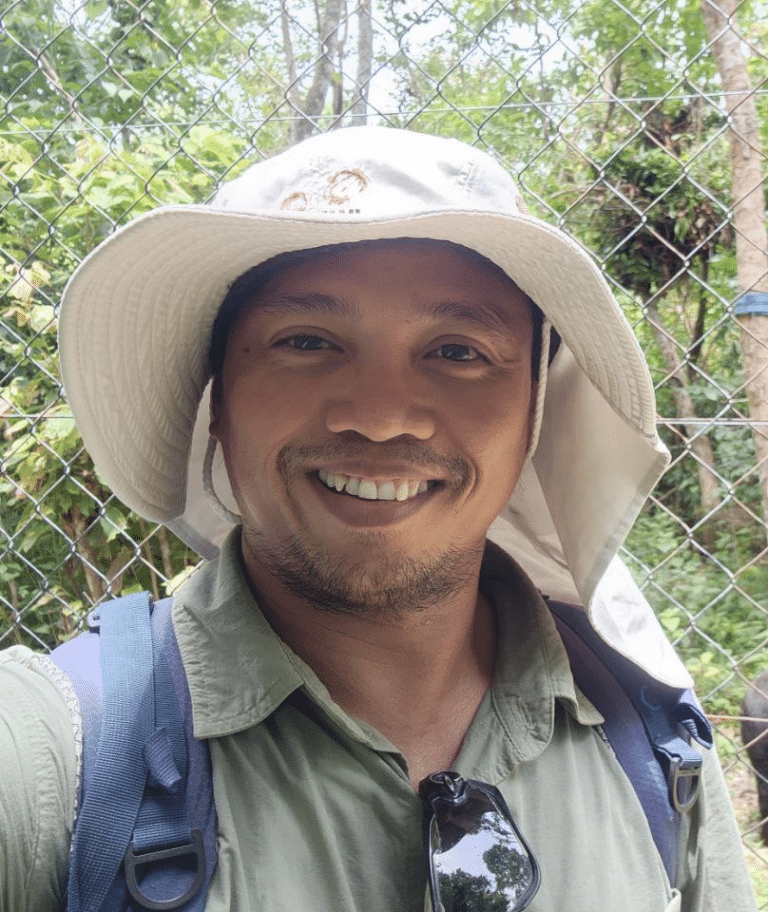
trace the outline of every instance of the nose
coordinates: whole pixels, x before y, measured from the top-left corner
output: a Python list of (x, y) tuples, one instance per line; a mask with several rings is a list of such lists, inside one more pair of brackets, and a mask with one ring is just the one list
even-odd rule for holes
[(409, 436), (422, 441), (430, 440), (436, 429), (435, 415), (419, 391), (419, 379), (412, 373), (397, 370), (390, 365), (380, 365), (369, 364), (366, 368), (356, 371), (355, 376), (336, 393), (328, 404), (326, 414), (326, 427), (333, 433), (353, 431), (375, 442), (381, 442), (401, 436)]

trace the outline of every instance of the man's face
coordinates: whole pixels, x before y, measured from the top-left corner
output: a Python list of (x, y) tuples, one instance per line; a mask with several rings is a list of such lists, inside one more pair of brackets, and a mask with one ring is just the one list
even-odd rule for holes
[(524, 462), (530, 432), (533, 392), (531, 365), (532, 322), (527, 300), (512, 282), (458, 247), (429, 240), (397, 240), (364, 243), (325, 251), (274, 276), (231, 328), (210, 431), (221, 441), (232, 488), (242, 516), (244, 558), (256, 586), (264, 572), (320, 605), (346, 610), (418, 607), (435, 602), (476, 578), (488, 528), (509, 498)]

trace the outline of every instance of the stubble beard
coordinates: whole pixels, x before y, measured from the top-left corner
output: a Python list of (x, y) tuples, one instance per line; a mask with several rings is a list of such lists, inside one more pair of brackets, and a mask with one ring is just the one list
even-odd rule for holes
[(451, 546), (438, 553), (421, 557), (400, 553), (386, 553), (385, 536), (375, 533), (368, 533), (369, 559), (355, 559), (345, 556), (337, 558), (296, 538), (268, 548), (258, 533), (248, 537), (250, 550), (269, 574), (292, 593), (318, 609), (347, 615), (366, 616), (381, 620), (427, 609), (443, 602), (469, 585), (476, 586), (484, 545), (460, 547)]

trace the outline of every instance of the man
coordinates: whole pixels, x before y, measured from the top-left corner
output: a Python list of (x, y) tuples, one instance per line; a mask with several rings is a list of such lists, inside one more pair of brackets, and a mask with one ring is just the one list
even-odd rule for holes
[[(196, 735), (210, 743), (218, 825), (218, 862), (208, 893), (208, 910), (421, 910), (429, 907), (428, 873), (444, 863), (422, 843), (425, 806), (416, 789), (429, 775), (446, 770), (478, 782), (471, 801), (490, 808), (494, 851), (506, 826), (501, 879), (517, 893), (501, 909), (753, 911), (741, 850), (716, 758), (707, 753), (698, 803), (683, 819), (675, 886), (671, 886), (634, 789), (601, 733), (602, 717), (574, 683), (565, 649), (541, 593), (583, 605), (600, 636), (663, 683), (686, 688), (690, 682), (626, 572), (612, 558), (668, 457), (656, 434), (652, 386), (637, 344), (596, 267), (568, 237), (526, 214), (509, 176), (487, 156), (459, 143), (391, 129), (361, 128), (321, 135), (251, 169), (205, 206), (164, 208), (138, 220), (101, 245), (75, 273), (60, 313), (62, 373), (76, 419), (102, 476), (124, 502), (148, 518), (166, 523), (201, 553), (213, 557), (174, 598), (174, 622), (192, 698)], [(0, 807), (7, 814), (0, 839), (0, 910), (61, 909), (77, 782), (76, 748), (66, 694), (49, 679), (46, 663), (18, 648), (1, 665), (6, 729)], [(455, 879), (439, 899), (448, 908), (500, 908), (492, 895), (461, 906)], [(480, 830), (480, 817), (457, 813), (446, 846)], [(470, 867), (461, 877), (483, 887), (483, 870)]]

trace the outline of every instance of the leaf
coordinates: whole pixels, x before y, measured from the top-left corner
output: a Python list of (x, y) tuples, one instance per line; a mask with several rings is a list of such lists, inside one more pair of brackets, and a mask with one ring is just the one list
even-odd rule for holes
[(57, 323), (53, 306), (48, 304), (40, 304), (33, 307), (30, 312), (29, 323), (32, 329), (39, 333), (49, 332), (56, 333)]
[(49, 283), (51, 278), (50, 274), (43, 264), (35, 260), (30, 267), (23, 267), (19, 269), (18, 276), (7, 293), (9, 297), (27, 304), (38, 288), (42, 287)]
[(114, 503), (110, 503), (104, 509), (103, 513), (99, 518), (98, 522), (103, 532), (106, 542), (111, 542), (122, 532), (126, 530), (128, 523), (120, 507)]

